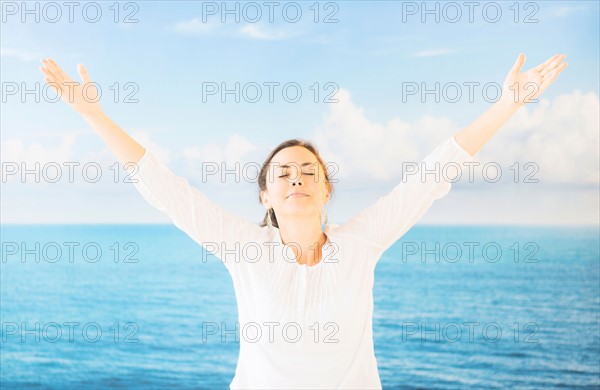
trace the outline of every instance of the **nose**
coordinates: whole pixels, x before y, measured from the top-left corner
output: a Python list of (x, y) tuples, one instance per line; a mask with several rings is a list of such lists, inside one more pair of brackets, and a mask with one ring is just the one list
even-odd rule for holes
[(302, 186), (304, 181), (303, 179), (303, 175), (301, 169), (297, 169), (297, 170), (298, 171), (291, 175), (291, 176), (289, 180), (290, 184), (293, 186), (297, 185)]
[(304, 176), (302, 173), (302, 169), (299, 167), (294, 166), (290, 173), (290, 175), (287, 180), (293, 186), (297, 185), (302, 186), (304, 183)]
[(290, 180), (291, 185), (294, 186), (299, 185), (297, 186), (302, 186), (303, 184), (303, 180), (301, 174), (295, 178)]

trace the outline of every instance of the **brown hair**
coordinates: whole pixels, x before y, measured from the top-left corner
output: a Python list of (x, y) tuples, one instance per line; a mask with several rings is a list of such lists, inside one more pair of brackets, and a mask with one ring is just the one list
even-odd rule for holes
[[(269, 155), (262, 166), (258, 177), (259, 193), (259, 201), (262, 205), (262, 200), (260, 194), (261, 191), (266, 191), (267, 187), (266, 183), (269, 164), (270, 164), (273, 157), (280, 151), (288, 147), (297, 146), (301, 146), (307, 149), (314, 155), (321, 166), (325, 174), (325, 181), (329, 188), (331, 196), (333, 195), (333, 186), (330, 181), (330, 177), (327, 169), (316, 147), (309, 141), (298, 139), (290, 139), (279, 144)], [(271, 209), (271, 222), (274, 227), (279, 228), (274, 210)], [(269, 215), (268, 210), (259, 226), (263, 227), (266, 226)]]

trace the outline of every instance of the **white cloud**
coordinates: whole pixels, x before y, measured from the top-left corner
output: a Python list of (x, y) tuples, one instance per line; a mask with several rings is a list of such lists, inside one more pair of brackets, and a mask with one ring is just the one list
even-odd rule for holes
[[(40, 168), (49, 163), (57, 163), (62, 167), (64, 162), (95, 162), (104, 167), (111, 166), (117, 159), (107, 146), (84, 152), (82, 148), (84, 143), (77, 140), (83, 134), (89, 135), (89, 132), (75, 131), (60, 132), (46, 133), (42, 137), (58, 139), (58, 142), (29, 142), (25, 139), (17, 137), (2, 140), (1, 149), (2, 162), (13, 162), (28, 169), (35, 167), (36, 162), (40, 163)], [(171, 159), (171, 152), (154, 141), (148, 132), (141, 130), (134, 130), (131, 135), (134, 139), (156, 155), (161, 160), (168, 164)], [(16, 179), (18, 175), (11, 175), (6, 178), (8, 183)]]
[(440, 49), (434, 49), (421, 51), (414, 54), (413, 57), (431, 57), (440, 56), (448, 54), (455, 52), (455, 50), (447, 48), (442, 48)]
[(234, 134), (228, 138), (226, 144), (222, 146), (214, 142), (206, 143), (201, 146), (196, 146), (184, 148), (182, 152), (183, 156), (187, 159), (188, 165), (195, 168), (199, 162), (211, 162), (219, 164), (224, 163), (228, 166), (233, 166), (237, 162), (243, 163), (248, 161), (249, 154), (257, 150), (257, 146), (240, 135)]
[(502, 163), (527, 160), (538, 163), (540, 170), (539, 176), (547, 183), (566, 183), (595, 184), (599, 183), (599, 150), (600, 106), (598, 95), (592, 92), (584, 94), (577, 90), (571, 93), (558, 96), (552, 102), (541, 98), (539, 103), (521, 108), (482, 151), (489, 158)]
[(204, 22), (199, 18), (194, 18), (189, 20), (177, 22), (172, 26), (172, 30), (180, 34), (193, 35), (209, 35), (217, 32), (222, 35), (235, 36), (236, 35), (259, 40), (284, 40), (303, 35), (302, 31), (295, 25), (291, 26), (285, 25), (279, 28), (274, 28), (271, 26), (266, 26), (255, 23), (248, 23), (237, 29), (239, 23), (229, 22), (224, 23), (217, 20), (213, 20)]
[(202, 146), (196, 146), (185, 148), (183, 150), (183, 155), (188, 161), (194, 165), (199, 161), (208, 162), (214, 162), (219, 163), (223, 161), (223, 153), (222, 149), (218, 144), (213, 142), (203, 144)]
[(326, 115), (323, 125), (317, 128), (313, 137), (324, 159), (340, 168), (337, 174), (339, 179), (351, 176), (355, 183), (374, 180), (385, 181), (399, 177), (402, 169), (402, 161), (418, 161), (433, 146), (436, 141), (440, 141), (443, 134), (450, 136), (453, 127), (448, 119), (425, 116), (415, 123), (409, 123), (398, 119), (394, 119), (385, 124), (373, 122), (366, 117), (363, 108), (357, 106), (352, 102), (350, 92), (342, 88), (338, 93), (339, 103), (331, 105), (331, 111)]
[(229, 139), (225, 148), (225, 161), (229, 164), (233, 164), (237, 161), (243, 160), (249, 153), (257, 149), (257, 147), (245, 138), (241, 136), (237, 135), (232, 135)]
[(559, 17), (566, 16), (585, 9), (585, 7), (579, 6), (559, 6), (552, 9), (551, 10), (551, 15)]
[[(508, 169), (515, 161), (535, 161), (541, 169), (535, 176), (545, 183), (566, 183), (593, 184), (599, 182), (599, 118), (599, 102), (597, 94), (576, 92), (559, 96), (552, 101), (542, 100), (538, 104), (521, 108), (509, 122), (504, 125), (476, 157), (481, 164), (493, 160)], [(418, 162), (446, 137), (453, 135), (460, 127), (445, 118), (425, 116), (414, 122), (407, 122), (399, 118), (383, 123), (374, 122), (365, 116), (364, 109), (353, 104), (349, 91), (342, 89), (338, 92), (339, 103), (332, 105), (322, 125), (315, 130), (314, 140), (326, 161), (337, 163), (340, 168), (338, 178), (352, 178), (352, 183), (395, 180), (400, 177), (402, 170), (401, 162)]]
[(252, 38), (264, 40), (279, 40), (288, 39), (299, 35), (299, 32), (286, 31), (282, 30), (268, 29), (263, 26), (258, 25), (254, 24), (249, 24), (239, 29), (243, 36), (244, 35)]
[(194, 34), (199, 35), (208, 33), (216, 29), (218, 23), (212, 22), (204, 22), (199, 18), (195, 18), (190, 20), (178, 22), (173, 27), (176, 32), (186, 34)]
[(35, 143), (28, 145), (20, 138), (13, 138), (2, 141), (2, 161), (23, 161), (28, 163), (37, 161), (41, 163), (52, 162), (63, 162), (72, 160), (74, 157), (74, 145), (77, 137), (77, 133), (71, 133), (63, 136), (58, 146), (46, 146), (39, 143)]
[(31, 51), (20, 49), (5, 47), (0, 47), (0, 56), (6, 58), (15, 58), (21, 61), (26, 62), (40, 60), (38, 59), (42, 58), (41, 54), (36, 53)]

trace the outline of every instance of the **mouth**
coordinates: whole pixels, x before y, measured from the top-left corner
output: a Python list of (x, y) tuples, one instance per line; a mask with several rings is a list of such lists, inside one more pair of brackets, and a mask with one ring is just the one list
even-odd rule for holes
[(309, 195), (302, 193), (295, 193), (290, 195), (286, 198), (297, 198), (308, 197)]

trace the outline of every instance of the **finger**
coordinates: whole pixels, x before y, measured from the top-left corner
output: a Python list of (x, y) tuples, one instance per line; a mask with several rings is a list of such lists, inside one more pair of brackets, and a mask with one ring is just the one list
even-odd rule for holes
[(39, 67), (40, 71), (44, 74), (45, 78), (52, 79), (53, 79), (53, 77), (51, 73), (50, 73), (48, 69), (43, 66)]
[(59, 83), (63, 82), (62, 81), (57, 73), (56, 69), (54, 67), (48, 60), (49, 59), (42, 59), (42, 62), (44, 65), (45, 70), (51, 75), (55, 82)]
[(60, 93), (60, 85), (56, 80), (54, 76), (52, 75), (48, 69), (44, 67), (40, 67), (39, 69), (41, 70), (44, 75), (44, 82), (53, 88), (55, 92)]
[(539, 65), (534, 68), (536, 71), (540, 72), (554, 60), (558, 55), (558, 54), (551, 57), (543, 63)]
[(43, 67), (40, 68), (44, 70), (42, 71), (49, 76), (54, 82), (58, 82), (60, 81), (56, 75), (52, 70), (50, 66), (48, 65), (47, 61), (43, 60), (42, 59)]
[(522, 67), (526, 59), (524, 53), (519, 53), (519, 54), (516, 61), (511, 70), (514, 73), (520, 73)]
[(549, 72), (553, 70), (560, 65), (561, 61), (566, 57), (565, 55), (561, 55), (553, 60), (552, 62), (541, 71), (541, 75), (543, 76)]
[(47, 61), (51, 70), (55, 76), (59, 77), (58, 78), (61, 82), (68, 81), (72, 81), (70, 77), (63, 71), (53, 59), (49, 58), (48, 57)]
[(549, 87), (563, 70), (568, 66), (568, 63), (563, 63), (562, 65), (557, 68), (553, 71), (547, 74), (542, 83), (540, 87), (542, 91)]
[(568, 64), (566, 61), (552, 71), (546, 74), (543, 78), (544, 82), (548, 81), (552, 82), (563, 70), (567, 68)]
[(87, 70), (83, 64), (78, 64), (78, 72), (81, 78), (84, 83), (90, 83), (91, 81), (91, 79), (87, 71)]

